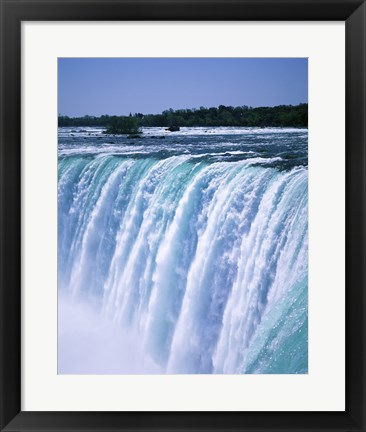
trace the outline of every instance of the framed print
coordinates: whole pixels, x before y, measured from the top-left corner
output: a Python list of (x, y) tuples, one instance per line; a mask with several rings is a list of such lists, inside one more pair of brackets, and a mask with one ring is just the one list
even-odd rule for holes
[(18, 2), (2, 0), (1, 93), (1, 430), (224, 430), (364, 430), (364, 173), (365, 117), (365, 5), (363, 1), (266, 1), (256, 4), (246, 1), (70, 1)]

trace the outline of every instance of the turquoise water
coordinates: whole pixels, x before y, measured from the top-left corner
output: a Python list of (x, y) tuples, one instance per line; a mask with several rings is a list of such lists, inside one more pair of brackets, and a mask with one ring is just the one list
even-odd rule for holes
[[(183, 128), (179, 133), (170, 133), (158, 128), (146, 129), (141, 139), (129, 139), (124, 136), (105, 136), (100, 129), (75, 129), (59, 128), (58, 261), (59, 294), (70, 305), (90, 305), (93, 311), (93, 322), (107, 322), (108, 344), (114, 347), (95, 368), (85, 363), (91, 347), (85, 347), (85, 358), (78, 366), (77, 373), (224, 373), (228, 374), (307, 373), (308, 357), (307, 303), (308, 299), (308, 197), (307, 130), (293, 129), (216, 128)], [(68, 318), (60, 301), (59, 311), (59, 373), (76, 373), (72, 360), (76, 342), (69, 343), (62, 326)], [(88, 339), (94, 347), (93, 332), (89, 330)], [(111, 371), (109, 360), (110, 356), (115, 356)], [(128, 360), (129, 356), (134, 359), (133, 368)]]

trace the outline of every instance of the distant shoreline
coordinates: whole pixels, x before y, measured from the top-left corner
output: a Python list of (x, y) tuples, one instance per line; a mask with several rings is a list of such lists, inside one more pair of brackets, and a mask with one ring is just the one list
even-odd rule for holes
[(181, 109), (175, 110), (171, 109), (164, 111), (160, 114), (147, 114), (137, 113), (126, 116), (113, 116), (109, 115), (95, 116), (71, 117), (60, 115), (58, 118), (58, 127), (105, 127), (107, 129), (126, 121), (130, 123), (129, 128), (137, 129), (143, 127), (254, 127), (283, 127), (308, 128), (308, 104), (303, 103), (295, 106), (291, 105), (281, 105), (273, 107), (260, 107), (254, 108), (246, 106), (236, 107), (220, 105), (219, 107), (201, 107), (197, 109)]

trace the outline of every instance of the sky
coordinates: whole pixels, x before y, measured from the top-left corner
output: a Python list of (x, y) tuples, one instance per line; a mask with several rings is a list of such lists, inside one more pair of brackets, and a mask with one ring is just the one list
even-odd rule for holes
[(72, 117), (88, 115), (99, 116), (104, 114), (113, 115), (127, 115), (131, 113), (156, 114), (170, 108), (177, 109), (208, 107), (216, 107), (220, 105), (235, 106), (273, 106), (285, 104), (297, 105), (308, 101), (308, 63), (306, 58), (58, 58), (58, 114)]

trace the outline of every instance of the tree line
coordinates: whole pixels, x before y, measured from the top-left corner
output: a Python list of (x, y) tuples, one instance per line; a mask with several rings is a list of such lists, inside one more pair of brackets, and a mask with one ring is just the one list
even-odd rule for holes
[(150, 127), (154, 126), (163, 127), (205, 126), (230, 126), (259, 127), (308, 127), (308, 104), (303, 103), (295, 106), (291, 105), (281, 105), (273, 107), (260, 107), (254, 108), (246, 106), (233, 107), (221, 105), (218, 107), (201, 107), (197, 109), (169, 109), (164, 111), (160, 114), (147, 114), (137, 113), (126, 116), (115, 116), (103, 115), (99, 117), (92, 116), (76, 117), (72, 118), (67, 116), (58, 116), (58, 125), (71, 127), (84, 126), (97, 126), (106, 127), (109, 133), (118, 133), (125, 128), (129, 130), (124, 133), (137, 133), (140, 127)]

